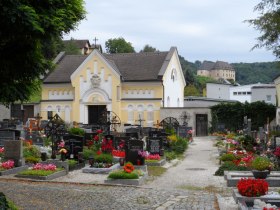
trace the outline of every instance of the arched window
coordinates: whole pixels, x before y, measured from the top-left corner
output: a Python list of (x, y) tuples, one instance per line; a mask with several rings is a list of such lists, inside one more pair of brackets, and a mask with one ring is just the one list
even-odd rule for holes
[(68, 122), (69, 124), (70, 120), (70, 107), (69, 106), (65, 106), (65, 122)]
[(56, 107), (56, 112), (59, 113), (61, 112), (61, 107), (62, 106), (58, 105)]
[(52, 106), (48, 106), (47, 109), (47, 118), (50, 119), (54, 116), (53, 115)]
[(138, 113), (137, 118), (137, 120), (142, 119), (143, 121), (144, 117), (144, 109), (143, 105), (138, 105), (137, 108)]
[(128, 107), (128, 123), (133, 124), (134, 124), (134, 112), (133, 107), (134, 106), (130, 105)]
[(154, 122), (154, 109), (152, 105), (148, 105), (147, 110), (147, 125), (148, 127), (152, 127)]
[(167, 100), (167, 107), (170, 107), (170, 97), (168, 95)]
[(172, 70), (171, 75), (171, 79), (173, 82), (177, 80), (177, 72), (175, 68), (173, 69)]

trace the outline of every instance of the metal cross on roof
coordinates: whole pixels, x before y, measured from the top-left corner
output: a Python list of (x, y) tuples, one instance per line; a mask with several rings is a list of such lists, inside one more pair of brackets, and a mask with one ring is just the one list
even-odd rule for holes
[(96, 48), (96, 43), (98, 40), (96, 37), (93, 39), (94, 43), (94, 44)]

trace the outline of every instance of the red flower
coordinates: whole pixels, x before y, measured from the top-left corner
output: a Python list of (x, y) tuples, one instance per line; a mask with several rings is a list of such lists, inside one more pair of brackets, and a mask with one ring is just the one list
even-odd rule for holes
[(100, 129), (99, 128), (96, 132), (98, 133), (96, 134), (101, 134), (103, 131)]
[(126, 163), (124, 167), (123, 167), (125, 172), (130, 173), (134, 170), (134, 168), (133, 164), (129, 163), (127, 163), (127, 165)]
[(237, 184), (238, 191), (241, 195), (249, 197), (256, 197), (267, 194), (268, 190), (268, 184), (265, 180), (261, 179), (242, 178)]
[(99, 141), (99, 136), (97, 135), (95, 135), (93, 139), (96, 141)]
[(102, 153), (99, 149), (97, 152), (97, 155), (100, 155)]

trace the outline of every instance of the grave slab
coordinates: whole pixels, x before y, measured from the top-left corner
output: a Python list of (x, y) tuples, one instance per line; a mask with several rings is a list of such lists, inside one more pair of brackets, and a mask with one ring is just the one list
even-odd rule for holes
[[(251, 171), (228, 171), (226, 172), (224, 177), (227, 182), (227, 186), (230, 187), (236, 187), (236, 186), (238, 182), (241, 178), (253, 178), (253, 175)], [(270, 187), (280, 187), (280, 172), (278, 171), (271, 171), (271, 172), (265, 180), (267, 181)]]

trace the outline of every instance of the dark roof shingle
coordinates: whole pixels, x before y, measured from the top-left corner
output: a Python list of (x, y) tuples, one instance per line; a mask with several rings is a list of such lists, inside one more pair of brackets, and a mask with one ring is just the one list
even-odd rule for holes
[[(165, 52), (133, 53), (109, 54), (101, 54), (108, 62), (122, 77), (124, 81), (153, 81), (161, 79), (160, 74), (161, 69), (164, 65), (165, 62), (168, 57), (173, 51)], [(71, 82), (70, 77), (75, 70), (81, 65), (88, 55), (65, 55), (57, 64), (57, 65), (53, 72), (46, 76), (43, 83), (64, 83)]]
[(198, 69), (199, 70), (211, 70), (213, 67), (215, 63), (211, 61), (203, 61), (203, 62)]
[(62, 83), (71, 82), (70, 77), (73, 72), (78, 68), (87, 57), (89, 55), (65, 55), (57, 64), (56, 68), (45, 77), (44, 82), (45, 83)]
[(169, 52), (155, 52), (153, 53), (132, 53), (110, 54), (103, 54), (104, 57), (112, 62), (113, 62), (120, 72), (125, 82), (126, 81), (134, 81), (153, 80), (157, 80), (158, 78), (159, 71), (160, 71), (163, 64), (168, 53)]

